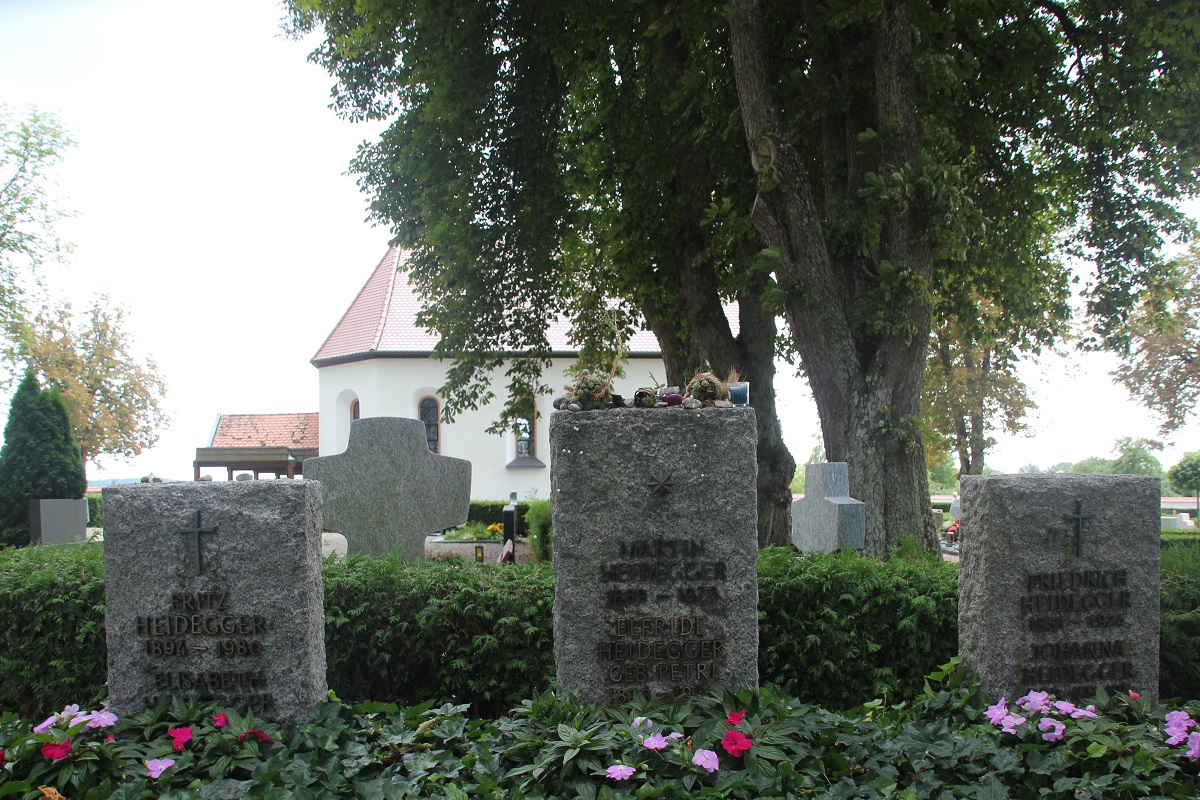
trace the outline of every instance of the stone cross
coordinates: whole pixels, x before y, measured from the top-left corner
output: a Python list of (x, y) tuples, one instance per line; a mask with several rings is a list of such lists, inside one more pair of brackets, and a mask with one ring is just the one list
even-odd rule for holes
[(792, 541), (800, 551), (814, 551), (829, 552), (842, 549), (863, 549), (865, 541), (865, 504), (849, 496), (848, 464), (844, 462), (807, 464), (805, 475), (805, 494), (803, 499), (794, 501), (792, 508)]
[(347, 450), (340, 454), (307, 459), (304, 464), (304, 478), (322, 483), (325, 529), (345, 535), (349, 552), (383, 556), (396, 552), (401, 561), (423, 560), (425, 536), (466, 522), (470, 500), (471, 462), (429, 452), (424, 423), (414, 419), (380, 417), (359, 419), (352, 423)]

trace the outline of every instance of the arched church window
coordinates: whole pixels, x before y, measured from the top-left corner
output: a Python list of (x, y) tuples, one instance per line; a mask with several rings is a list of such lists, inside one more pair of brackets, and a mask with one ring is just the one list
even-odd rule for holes
[(419, 418), (425, 424), (427, 443), (430, 451), (434, 453), (440, 453), (440, 408), (437, 399), (433, 397), (424, 397), (419, 404)]

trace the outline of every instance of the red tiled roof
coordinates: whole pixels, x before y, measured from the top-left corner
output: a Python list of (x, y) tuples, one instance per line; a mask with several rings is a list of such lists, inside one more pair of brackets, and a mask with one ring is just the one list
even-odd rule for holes
[[(421, 308), (421, 300), (409, 283), (404, 264), (407, 254), (394, 244), (389, 249), (346, 312), (311, 360), (317, 367), (334, 360), (352, 360), (378, 354), (397, 354), (426, 355), (431, 353), (439, 340), (438, 335), (416, 324), (416, 317)], [(568, 341), (569, 324), (560, 318), (550, 324), (547, 336), (552, 352), (561, 353), (576, 353), (579, 349)], [(650, 331), (638, 331), (628, 342), (630, 352), (656, 355), (661, 351), (656, 338)]]
[(319, 441), (319, 413), (306, 413), (221, 415), (209, 446), (213, 448), (278, 447), (293, 449), (317, 449)]

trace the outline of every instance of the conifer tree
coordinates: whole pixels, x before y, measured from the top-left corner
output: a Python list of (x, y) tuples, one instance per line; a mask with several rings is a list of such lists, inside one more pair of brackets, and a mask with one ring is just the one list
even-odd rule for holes
[(34, 371), (28, 371), (12, 400), (0, 456), (0, 545), (20, 546), (29, 542), (29, 517), (28, 504), (31, 499), (77, 499), (83, 496), (86, 486), (80, 448), (74, 436), (65, 404), (58, 389), (41, 389)]

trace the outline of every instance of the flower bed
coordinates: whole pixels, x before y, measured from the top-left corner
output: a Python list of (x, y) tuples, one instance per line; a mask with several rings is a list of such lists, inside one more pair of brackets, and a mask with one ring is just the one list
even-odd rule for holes
[(1195, 797), (1200, 743), (1195, 721), (1200, 705), (1164, 706), (1133, 694), (1099, 695), (1087, 703), (1069, 703), (1039, 692), (989, 705), (954, 661), (929, 677), (924, 694), (911, 704), (887, 705), (876, 701), (841, 714), (805, 704), (773, 688), (735, 693), (724, 691), (677, 701), (636, 701), (620, 707), (595, 707), (548, 694), (528, 700), (499, 720), (471, 719), (464, 705), (322, 704), (311, 710), (310, 721), (289, 732), (215, 706), (174, 702), (123, 720), (69, 706), (36, 726), (6, 714), (0, 721), (0, 795), (32, 798), (242, 798), (417, 797), (495, 800), (503, 798), (562, 797), (614, 800), (656, 797), (977, 798), (1082, 798)]

